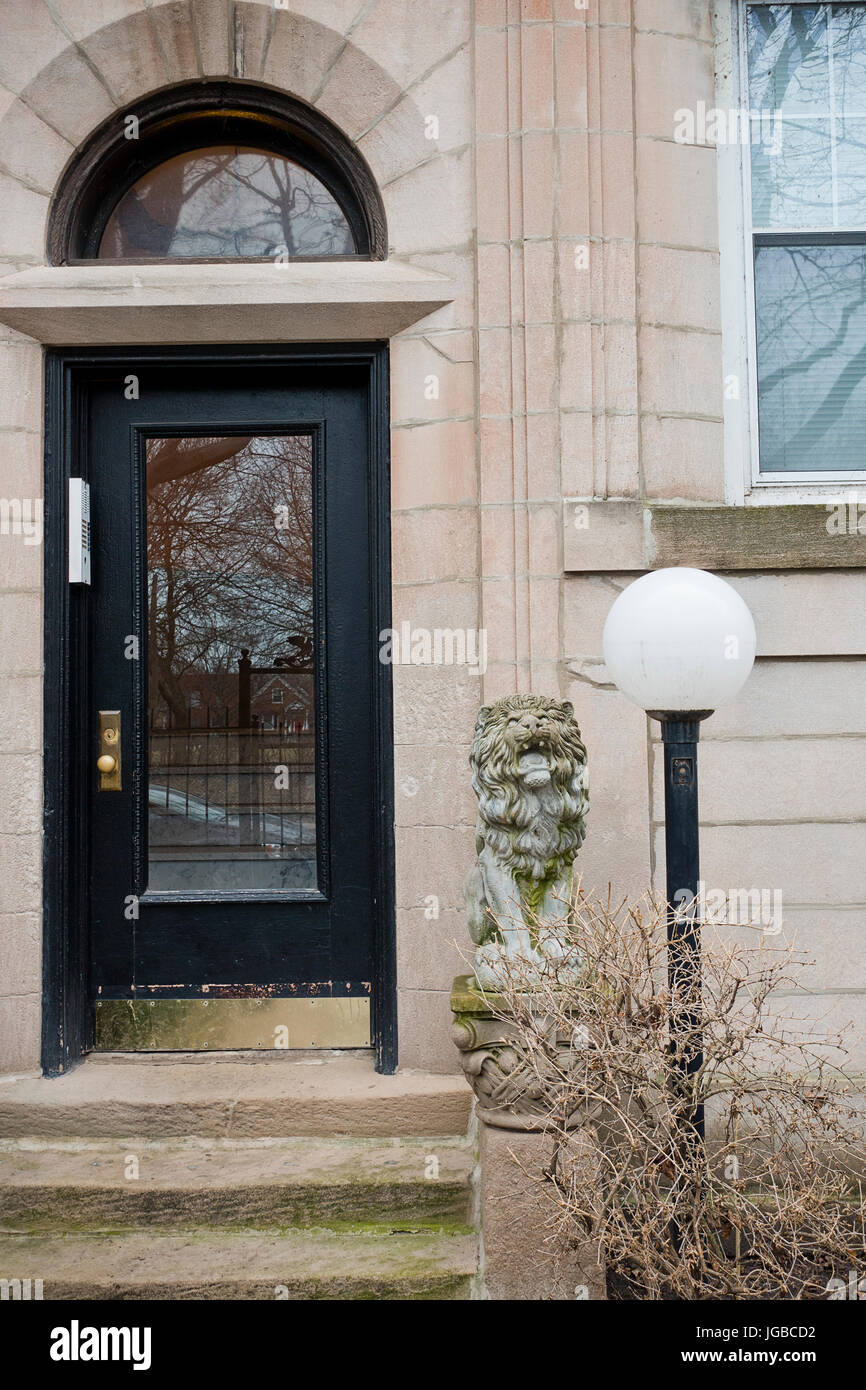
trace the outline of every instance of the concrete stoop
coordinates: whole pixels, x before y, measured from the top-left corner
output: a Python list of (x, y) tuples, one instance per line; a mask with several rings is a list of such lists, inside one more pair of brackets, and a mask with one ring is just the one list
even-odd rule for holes
[(413, 1073), (377, 1077), (367, 1054), (289, 1054), (276, 1058), (93, 1058), (59, 1081), (30, 1078), (0, 1085), (0, 1279), (41, 1280), (45, 1299), (468, 1299), (477, 1295), (478, 1251), (473, 1192), (474, 1150), (467, 1136), (471, 1096), (462, 1079)]

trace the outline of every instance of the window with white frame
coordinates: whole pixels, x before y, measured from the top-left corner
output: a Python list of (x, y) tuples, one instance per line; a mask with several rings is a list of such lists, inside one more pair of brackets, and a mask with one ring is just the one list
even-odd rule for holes
[(745, 202), (754, 318), (752, 339), (756, 353), (759, 477), (763, 481), (828, 482), (866, 473), (866, 3), (814, 3), (758, 4), (740, 0), (742, 83), (750, 115)]

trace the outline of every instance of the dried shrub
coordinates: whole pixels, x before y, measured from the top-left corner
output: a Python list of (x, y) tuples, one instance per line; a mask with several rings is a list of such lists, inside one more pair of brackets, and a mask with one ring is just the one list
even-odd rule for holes
[[(865, 1268), (863, 1092), (845, 1071), (848, 1055), (841, 1036), (793, 1015), (791, 994), (808, 987), (808, 960), (766, 938), (753, 947), (726, 943), (718, 937), (703, 950), (701, 1032), (671, 1037), (669, 1015), (684, 1006), (668, 989), (665, 909), (650, 898), (616, 907), (578, 897), (564, 933), (572, 949), (572, 965), (501, 959), (498, 992), (487, 1001), (513, 1034), (513, 1073), (530, 1092), (543, 1088), (548, 1101), (552, 1159), (539, 1179), (549, 1200), (551, 1241), (592, 1242), (606, 1267), (611, 1297), (648, 1299), (827, 1299), (829, 1281)], [(683, 1090), (682, 1055), (700, 1047), (704, 1058)], [(706, 1107), (706, 1144), (699, 1142), (688, 1120), (699, 1103)], [(592, 1162), (574, 1141), (575, 1127), (593, 1136)]]

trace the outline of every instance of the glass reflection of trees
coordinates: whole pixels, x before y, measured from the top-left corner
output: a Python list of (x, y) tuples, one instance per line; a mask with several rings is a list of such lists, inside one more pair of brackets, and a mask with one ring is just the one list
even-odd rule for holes
[(323, 183), (305, 168), (280, 155), (241, 146), (218, 146), (177, 155), (148, 172), (122, 197), (108, 220), (99, 249), (99, 258), (207, 258), (310, 257), (352, 255), (356, 252), (353, 235), (342, 209)]
[(752, 113), (752, 225), (771, 236), (758, 236), (755, 251), (755, 280), (761, 470), (766, 471), (844, 471), (864, 468), (861, 422), (866, 401), (866, 316), (864, 309), (866, 270), (862, 233), (866, 228), (866, 4), (749, 4), (747, 11), (750, 109)]
[(866, 411), (866, 245), (835, 244), (814, 246), (758, 246), (755, 258), (757, 316), (759, 401), (762, 467), (768, 470), (808, 469), (821, 470), (861, 469), (865, 467), (863, 418)]
[(866, 8), (861, 4), (780, 4), (748, 6), (749, 105), (752, 112), (765, 112), (776, 135), (768, 141), (757, 120), (752, 122), (752, 220), (755, 227), (856, 227), (866, 222)]
[(298, 703), (308, 706), (312, 698), (312, 675), (308, 675), (313, 645), (313, 509), (312, 440), (307, 436), (240, 438), (168, 438), (147, 442), (147, 512), (149, 668), (151, 713), (164, 704), (175, 727), (187, 725), (190, 694), (195, 687), (204, 708), (213, 703), (229, 725), (237, 723), (238, 657), (247, 648), (254, 666), (286, 665), (287, 676), (295, 667)]

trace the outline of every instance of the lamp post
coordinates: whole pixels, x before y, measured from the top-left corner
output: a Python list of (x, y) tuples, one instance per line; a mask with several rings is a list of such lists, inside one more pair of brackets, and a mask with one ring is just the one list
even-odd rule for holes
[[(633, 702), (661, 722), (664, 759), (668, 973), (671, 1002), (669, 1047), (681, 1094), (687, 1096), (702, 1065), (701, 948), (698, 910), (699, 858), (697, 750), (701, 721), (736, 696), (750, 673), (755, 657), (756, 635), (751, 613), (739, 594), (726, 582), (705, 571), (683, 567), (659, 570), (639, 578), (621, 593), (608, 614), (603, 636), (604, 660), (617, 687)], [(705, 1132), (702, 1103), (686, 1110), (687, 1128), (702, 1140)]]

